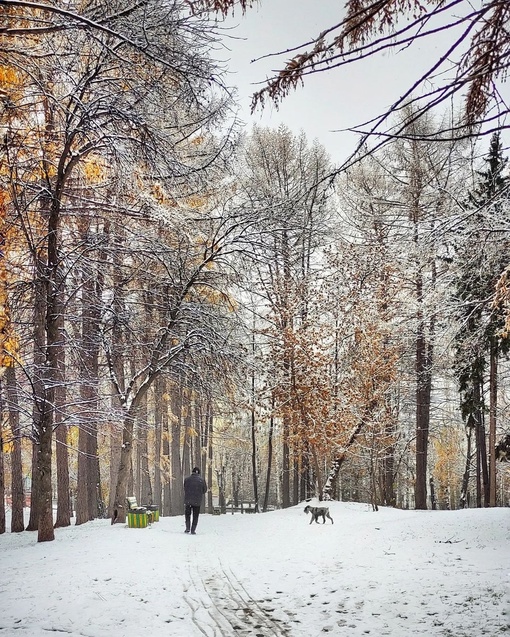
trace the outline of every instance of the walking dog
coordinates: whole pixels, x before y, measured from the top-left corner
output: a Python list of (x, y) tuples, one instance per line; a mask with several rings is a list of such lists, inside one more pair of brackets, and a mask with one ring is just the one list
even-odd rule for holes
[(308, 505), (304, 509), (304, 513), (311, 513), (311, 517), (310, 524), (314, 522), (318, 523), (318, 518), (322, 517), (324, 525), (326, 517), (331, 520), (332, 524), (334, 524), (333, 519), (330, 515), (329, 511), (329, 507), (315, 507)]

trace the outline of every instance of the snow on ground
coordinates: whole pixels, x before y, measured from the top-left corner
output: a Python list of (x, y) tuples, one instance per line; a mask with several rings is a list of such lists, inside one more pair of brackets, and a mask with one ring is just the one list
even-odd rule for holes
[(103, 637), (107, 635), (169, 637), (312, 637), (330, 634), (336, 636), (406, 637), (411, 635), (468, 637), (510, 635), (510, 508), (452, 511), (405, 511), (384, 508), (375, 513), (365, 504), (330, 502), (334, 524), (310, 524), (302, 506), (258, 515), (201, 515), (196, 537), (184, 534), (183, 517), (162, 518), (147, 529), (133, 529), (103, 520), (56, 530), (56, 541), (38, 544), (36, 532), (0, 535), (0, 637), (37, 637), (64, 636)]

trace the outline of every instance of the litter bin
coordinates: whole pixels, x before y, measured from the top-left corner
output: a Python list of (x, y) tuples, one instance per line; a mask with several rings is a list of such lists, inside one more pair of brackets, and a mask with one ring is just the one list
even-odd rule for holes
[(159, 522), (159, 507), (156, 505), (149, 505), (146, 507), (148, 514), (151, 514), (152, 520), (154, 522)]
[(147, 513), (145, 508), (140, 508), (140, 509), (129, 511), (127, 515), (128, 519), (128, 528), (146, 528), (148, 525), (148, 518)]

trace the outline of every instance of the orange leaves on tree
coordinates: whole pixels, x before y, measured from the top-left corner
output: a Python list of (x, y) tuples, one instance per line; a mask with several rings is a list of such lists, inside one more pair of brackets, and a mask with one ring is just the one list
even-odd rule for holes
[(0, 190), (0, 368), (6, 367), (14, 365), (15, 360), (19, 347), (18, 340), (12, 328), (9, 308), (7, 287), (8, 279), (6, 263), (6, 241), (7, 237), (6, 218), (5, 193)]

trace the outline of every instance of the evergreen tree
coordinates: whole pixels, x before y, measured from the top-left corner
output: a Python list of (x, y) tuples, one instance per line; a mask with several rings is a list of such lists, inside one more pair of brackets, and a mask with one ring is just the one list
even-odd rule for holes
[[(497, 282), (508, 263), (509, 241), (502, 227), (501, 220), (509, 201), (510, 178), (503, 173), (508, 159), (504, 157), (499, 133), (495, 133), (491, 139), (489, 151), (485, 161), (487, 165), (486, 170), (478, 172), (478, 182), (473, 192), (469, 193), (466, 220), (456, 252), (457, 274), (455, 284), (459, 326), (456, 338), (456, 356), (455, 365), (459, 388), (461, 413), (469, 429), (474, 430), (476, 443), (477, 506), (482, 506), (482, 492), (485, 505), (489, 504), (489, 475), (485, 445), (485, 426), (484, 417), (487, 410), (484, 388), (484, 381), (489, 371), (489, 390), (495, 397), (496, 383), (495, 370), (498, 356), (508, 350), (509, 340), (501, 335), (505, 320), (504, 313), (492, 304)], [(468, 479), (465, 475), (463, 492), (461, 496), (461, 507), (466, 505)], [(495, 415), (495, 404), (491, 404), (491, 416)], [(469, 462), (466, 466), (466, 474), (469, 470)]]

